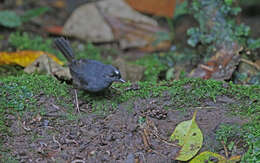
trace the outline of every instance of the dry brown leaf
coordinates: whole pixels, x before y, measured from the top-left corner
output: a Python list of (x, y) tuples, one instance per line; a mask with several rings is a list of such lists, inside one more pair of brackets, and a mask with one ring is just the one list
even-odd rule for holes
[(27, 66), (24, 70), (24, 71), (28, 73), (32, 73), (36, 72), (40, 73), (53, 75), (59, 78), (60, 79), (70, 80), (71, 78), (70, 72), (68, 67), (64, 67), (58, 64), (56, 63), (58, 62), (53, 61), (49, 56), (45, 54), (46, 55), (42, 55), (36, 59), (33, 63)]
[(7, 64), (16, 64), (25, 67), (29, 65), (34, 62), (37, 58), (45, 54), (46, 54), (53, 60), (57, 63), (61, 65), (63, 65), (63, 62), (61, 61), (55, 56), (42, 51), (35, 51), (25, 50), (27, 51), (9, 52), (0, 52), (0, 65)]

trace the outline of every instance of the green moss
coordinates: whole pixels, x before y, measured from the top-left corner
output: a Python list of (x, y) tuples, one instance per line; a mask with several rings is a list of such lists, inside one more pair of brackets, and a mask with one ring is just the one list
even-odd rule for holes
[[(105, 92), (105, 96), (87, 94), (82, 91), (79, 92), (79, 97), (83, 100), (88, 101), (92, 104), (92, 108), (97, 111), (105, 112), (109, 110), (112, 110), (118, 106), (118, 104), (123, 103), (133, 98), (148, 98), (165, 96), (163, 92), (168, 92), (168, 96), (170, 96), (175, 106), (180, 107), (198, 106), (206, 99), (211, 99), (212, 101), (216, 101), (217, 96), (225, 95), (231, 98), (235, 98), (239, 101), (238, 105), (241, 112), (248, 114), (259, 112), (260, 86), (241, 86), (230, 83), (224, 83), (219, 81), (195, 79), (186, 79), (182, 80), (169, 82), (163, 81), (159, 83), (153, 82), (137, 82), (139, 89), (132, 91), (130, 82), (122, 84), (112, 84), (117, 90), (110, 89), (109, 91)], [(1, 88), (0, 87), (1, 109), (2, 113), (4, 109), (9, 108), (14, 111), (21, 111), (28, 109), (35, 108), (36, 98), (39, 94), (43, 94), (48, 97), (55, 97), (59, 103), (65, 105), (69, 105), (71, 108), (71, 104), (64, 103), (64, 98), (68, 100), (71, 99), (67, 84), (62, 84), (52, 77), (41, 75), (29, 75), (25, 74), (17, 77), (0, 78)]]

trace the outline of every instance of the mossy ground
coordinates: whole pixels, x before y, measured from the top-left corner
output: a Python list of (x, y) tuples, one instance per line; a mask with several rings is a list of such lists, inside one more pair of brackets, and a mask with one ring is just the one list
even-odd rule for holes
[[(251, 159), (258, 157), (255, 152), (259, 146), (258, 140), (260, 133), (259, 115), (260, 109), (260, 86), (243, 86), (211, 80), (191, 79), (187, 79), (169, 82), (164, 81), (159, 83), (153, 82), (138, 82), (135, 84), (130, 83), (120, 84), (113, 84), (114, 89), (106, 90), (103, 95), (92, 95), (79, 91), (79, 98), (82, 103), (87, 103), (90, 110), (88, 113), (77, 114), (73, 109), (74, 101), (74, 97), (71, 86), (61, 82), (50, 76), (42, 75), (35, 75), (23, 74), (15, 77), (11, 76), (4, 78), (0, 78), (0, 133), (1, 140), (5, 141), (6, 137), (13, 136), (10, 129), (11, 123), (9, 116), (22, 117), (24, 113), (30, 112), (32, 116), (39, 114), (44, 117), (46, 111), (45, 106), (39, 101), (43, 95), (45, 99), (54, 99), (56, 105), (65, 109), (66, 116), (64, 118), (72, 122), (75, 121), (77, 122), (80, 117), (88, 116), (92, 114), (103, 115), (113, 114), (118, 108), (120, 104), (128, 102), (129, 107), (125, 107), (130, 113), (133, 108), (133, 101), (136, 99), (149, 99), (158, 98), (167, 99), (167, 105), (163, 105), (165, 109), (169, 109), (173, 108), (182, 110), (199, 107), (202, 108), (207, 106), (206, 101), (211, 101), (218, 104), (218, 97), (227, 97), (234, 101), (227, 105), (231, 114), (244, 117), (249, 121), (240, 131), (244, 133), (241, 138), (245, 139), (249, 145), (249, 149), (245, 156)], [(221, 137), (227, 139), (231, 134), (222, 128), (217, 134)]]

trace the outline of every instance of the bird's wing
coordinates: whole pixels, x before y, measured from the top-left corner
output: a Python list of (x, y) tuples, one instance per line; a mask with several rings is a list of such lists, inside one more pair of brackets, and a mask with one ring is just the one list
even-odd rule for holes
[(82, 60), (77, 60), (73, 61), (73, 62), (70, 66), (70, 70), (73, 76), (78, 79), (81, 83), (85, 84), (86, 83), (90, 84), (91, 83), (95, 84), (95, 83), (99, 82), (100, 76), (102, 73), (103, 64), (97, 61), (84, 59), (80, 59)]

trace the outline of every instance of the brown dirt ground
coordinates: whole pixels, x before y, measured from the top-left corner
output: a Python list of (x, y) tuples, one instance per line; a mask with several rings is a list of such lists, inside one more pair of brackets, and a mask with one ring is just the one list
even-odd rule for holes
[[(215, 131), (219, 125), (224, 123), (239, 124), (243, 124), (245, 121), (238, 117), (231, 116), (227, 108), (227, 104), (235, 102), (236, 101), (224, 96), (217, 97), (215, 104), (212, 100), (207, 100), (203, 103), (201, 108), (187, 108), (181, 110), (170, 106), (169, 97), (165, 96), (160, 98), (148, 99), (139, 99), (130, 101), (122, 104), (112, 113), (106, 116), (102, 116), (84, 112), (91, 112), (90, 108), (85, 104), (81, 105), (81, 114), (74, 120), (69, 120), (65, 115), (67, 109), (56, 105), (54, 99), (42, 96), (38, 98), (39, 107), (42, 105), (45, 112), (44, 116), (35, 115), (29, 111), (21, 117), (17, 119), (13, 116), (8, 117), (12, 122), (11, 130), (13, 134), (12, 137), (8, 137), (4, 144), (5, 149), (10, 149), (12, 157), (17, 158), (19, 162), (78, 162), (83, 162), (96, 163), (103, 162), (146, 163), (174, 162), (173, 158), (180, 149), (169, 142), (169, 138), (178, 123), (191, 119), (195, 109), (199, 110), (198, 111), (196, 120), (204, 136), (204, 142), (203, 147), (200, 152), (208, 149), (215, 150), (219, 153), (223, 153), (223, 147), (215, 140)], [(244, 153), (244, 149), (239, 149), (236, 155)], [(140, 123), (141, 117), (146, 117), (146, 121)], [(131, 109), (128, 108), (131, 103)]]

